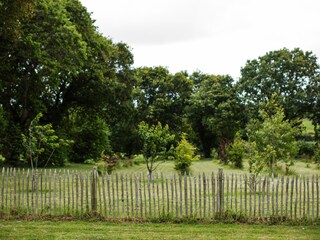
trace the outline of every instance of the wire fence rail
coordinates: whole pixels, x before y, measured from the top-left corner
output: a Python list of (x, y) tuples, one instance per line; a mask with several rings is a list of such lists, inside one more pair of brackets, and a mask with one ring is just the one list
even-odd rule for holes
[(213, 219), (224, 216), (228, 214), (237, 217), (243, 216), (249, 218), (266, 220), (276, 218), (283, 220), (297, 220), (302, 219), (319, 220), (319, 176), (306, 177), (302, 176), (285, 176), (273, 177), (248, 175), (224, 174), (222, 169), (209, 175), (204, 173), (191, 176), (181, 176), (174, 173), (166, 174), (156, 172), (151, 180), (145, 173), (117, 174), (98, 173), (96, 168), (90, 171), (84, 172), (60, 170), (39, 170), (7, 168), (3, 168), (0, 185), (0, 214), (5, 215), (11, 215), (24, 214), (40, 216), (44, 215), (73, 216), (84, 214), (96, 214), (108, 218), (135, 218), (144, 219), (169, 217), (180, 218)]

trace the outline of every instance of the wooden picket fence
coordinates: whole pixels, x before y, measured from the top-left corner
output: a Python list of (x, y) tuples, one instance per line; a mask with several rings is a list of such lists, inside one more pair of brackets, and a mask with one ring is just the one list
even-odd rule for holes
[(209, 175), (204, 174), (198, 174), (191, 176), (182, 176), (172, 173), (166, 175), (162, 173), (155, 173), (151, 181), (145, 173), (119, 174), (98, 174), (96, 167), (91, 171), (84, 172), (60, 170), (30, 170), (10, 168), (3, 168), (0, 185), (0, 214), (5, 215), (27, 214), (32, 215), (66, 215), (76, 216), (84, 214), (95, 214), (108, 218), (127, 218), (131, 219), (175, 218), (217, 219), (225, 216), (242, 217), (265, 220), (277, 218), (283, 220), (291, 219), (296, 220), (302, 219), (319, 220), (319, 176), (306, 177), (288, 176), (273, 177), (248, 175), (224, 174), (222, 169)]

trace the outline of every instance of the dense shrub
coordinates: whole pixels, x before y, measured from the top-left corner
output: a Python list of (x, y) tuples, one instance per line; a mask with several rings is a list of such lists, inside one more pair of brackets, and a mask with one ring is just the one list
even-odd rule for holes
[(111, 152), (110, 142), (109, 138), (111, 133), (108, 126), (103, 119), (91, 117), (85, 118), (87, 117), (83, 117), (81, 122), (81, 119), (77, 119), (70, 131), (74, 142), (72, 149), (72, 157), (71, 161), (76, 162), (84, 162), (85, 160), (92, 159), (95, 161), (99, 160), (102, 152)]
[(320, 166), (320, 145), (318, 144), (315, 150), (315, 152), (313, 158), (313, 159), (318, 166), (319, 168)]
[(218, 159), (218, 153), (216, 149), (217, 148), (212, 148), (210, 152), (210, 157), (214, 159)]
[(175, 150), (175, 156), (174, 169), (178, 171), (182, 175), (186, 174), (189, 175), (190, 171), (190, 167), (192, 163), (192, 161), (199, 160), (199, 156), (195, 155), (196, 148), (190, 143), (188, 142), (186, 138), (186, 134), (183, 134), (181, 140)]
[(301, 140), (296, 143), (298, 143), (299, 151), (297, 156), (300, 157), (306, 157), (311, 158), (315, 153), (315, 144), (314, 142), (310, 142)]
[(98, 172), (103, 173), (108, 172), (106, 173), (110, 174), (118, 167), (119, 163), (119, 157), (116, 155), (115, 154), (110, 156), (105, 154), (102, 154), (100, 159), (97, 163)]
[(234, 166), (235, 167), (241, 169), (243, 168), (243, 159), (245, 152), (245, 148), (244, 143), (240, 136), (240, 135), (237, 134), (233, 143), (227, 147), (226, 152), (228, 161), (231, 162)]

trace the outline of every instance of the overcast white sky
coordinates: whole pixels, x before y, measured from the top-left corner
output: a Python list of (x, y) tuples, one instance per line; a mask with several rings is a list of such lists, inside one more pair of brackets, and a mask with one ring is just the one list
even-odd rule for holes
[(165, 66), (173, 73), (186, 69), (190, 73), (196, 70), (211, 74), (228, 74), (237, 79), (240, 75), (240, 68), (245, 65), (246, 60), (255, 59), (269, 51), (278, 50), (285, 47), (291, 49), (298, 47), (305, 51), (312, 51), (320, 59), (320, 0), (315, 0), (81, 0), (82, 4), (91, 12), (101, 33), (117, 42), (121, 41), (127, 43), (131, 48), (134, 55), (135, 67), (144, 66)]

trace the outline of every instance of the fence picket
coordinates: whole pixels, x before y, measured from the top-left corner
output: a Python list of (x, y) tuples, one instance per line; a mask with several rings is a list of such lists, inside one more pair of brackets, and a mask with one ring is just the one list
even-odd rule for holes
[(174, 173), (167, 175), (155, 172), (152, 179), (143, 173), (137, 174), (111, 174), (103, 173), (99, 175), (96, 169), (89, 172), (58, 170), (27, 170), (11, 168), (3, 168), (0, 183), (1, 194), (0, 199), (0, 205), (1, 213), (8, 214), (20, 210), (26, 210), (27, 214), (39, 215), (48, 213), (53, 215), (72, 214), (81, 214), (93, 212), (105, 217), (123, 218), (132, 219), (158, 218), (169, 216), (180, 218), (185, 217), (191, 217), (205, 219), (214, 219), (218, 215), (222, 216), (225, 211), (233, 210), (237, 215), (242, 214), (250, 218), (259, 218), (265, 221), (278, 217), (282, 220), (303, 218), (311, 220), (319, 220), (319, 176), (302, 177), (296, 176), (263, 177), (252, 175), (233, 174), (227, 175), (220, 168), (216, 176), (213, 172), (207, 176), (204, 172), (193, 176), (181, 175)]

